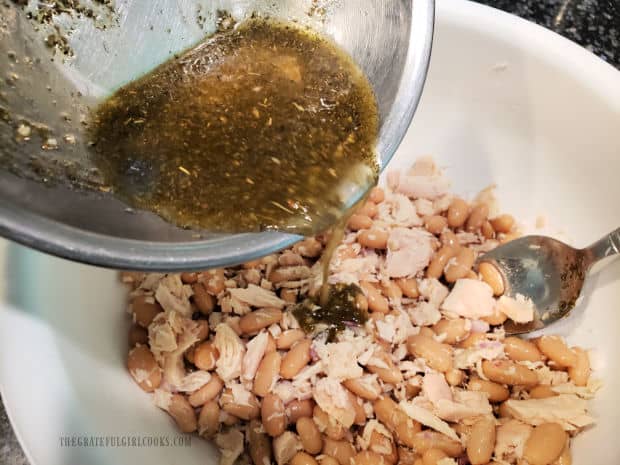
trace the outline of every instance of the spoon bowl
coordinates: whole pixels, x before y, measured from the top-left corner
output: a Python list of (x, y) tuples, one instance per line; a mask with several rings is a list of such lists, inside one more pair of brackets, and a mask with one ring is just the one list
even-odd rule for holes
[(509, 320), (503, 324), (507, 334), (522, 334), (541, 329), (568, 315), (578, 302), (589, 271), (594, 264), (604, 258), (617, 254), (620, 249), (620, 228), (587, 248), (577, 249), (550, 237), (532, 235), (513, 240), (479, 257), (477, 264), (486, 262), (495, 266), (501, 273), (504, 283), (504, 295), (515, 298), (518, 294), (528, 298), (534, 303), (535, 316), (533, 321), (523, 324), (516, 323)]
[[(0, 86), (0, 216), (0, 235), (47, 252), (83, 262), (118, 268), (168, 271), (209, 268), (238, 264), (260, 257), (298, 242), (301, 236), (270, 232), (251, 234), (215, 234), (209, 231), (180, 229), (149, 212), (131, 209), (108, 192), (100, 176), (93, 168), (84, 124), (92, 108), (121, 87), (197, 43), (216, 30), (224, 10), (239, 22), (255, 13), (308, 26), (330, 39), (350, 54), (369, 79), (378, 101), (380, 125), (377, 152), (381, 169), (389, 162), (406, 132), (421, 95), (429, 63), (434, 21), (434, 0), (359, 2), (355, 0), (278, 0), (221, 0), (209, 2), (202, 0), (118, 0), (114, 10), (105, 2), (93, 2), (90, 12), (58, 7), (59, 2), (0, 2), (0, 75), (7, 78), (7, 85)], [(360, 188), (343, 195), (347, 205), (353, 205), (364, 193)]]

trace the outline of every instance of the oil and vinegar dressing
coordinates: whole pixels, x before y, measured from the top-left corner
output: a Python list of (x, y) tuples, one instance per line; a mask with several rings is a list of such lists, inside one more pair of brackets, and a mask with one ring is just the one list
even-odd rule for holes
[[(305, 235), (321, 233), (338, 222), (324, 256), (324, 280), (326, 284), (329, 260), (344, 231), (346, 203), (353, 191), (363, 192), (376, 183), (378, 172), (375, 150), (378, 127), (378, 111), (371, 85), (349, 56), (325, 39), (294, 25), (262, 19), (251, 19), (232, 28), (219, 31), (195, 47), (119, 90), (94, 111), (90, 127), (94, 161), (114, 193), (132, 206), (154, 212), (177, 226), (229, 233), (277, 230)], [(365, 321), (365, 310), (358, 306), (360, 289), (355, 286), (325, 286), (318, 297), (299, 306), (296, 313), (304, 328), (311, 330), (323, 323), (332, 333), (346, 323), (359, 324)]]
[(362, 191), (376, 182), (378, 172), (375, 151), (378, 123), (376, 100), (369, 82), (350, 57), (326, 39), (297, 26), (263, 19), (251, 19), (231, 29), (218, 32), (194, 48), (117, 91), (94, 112), (91, 126), (94, 160), (114, 193), (133, 206), (155, 212), (167, 220), (182, 227), (202, 228), (214, 232), (250, 232), (276, 230), (308, 235), (322, 232), (339, 219), (352, 190)]

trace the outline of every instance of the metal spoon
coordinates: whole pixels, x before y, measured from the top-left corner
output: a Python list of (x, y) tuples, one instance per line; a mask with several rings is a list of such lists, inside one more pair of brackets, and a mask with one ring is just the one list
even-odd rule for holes
[(538, 236), (527, 236), (514, 240), (483, 255), (478, 259), (477, 263), (488, 262), (496, 266), (503, 278), (505, 289), (504, 295), (515, 297), (518, 293), (533, 300), (535, 310), (535, 320), (524, 325), (508, 321), (504, 325), (507, 334), (522, 334), (543, 328), (568, 315), (575, 305), (580, 295), (588, 272), (594, 264), (607, 257), (620, 253), (620, 227), (585, 249), (576, 249), (550, 237)]

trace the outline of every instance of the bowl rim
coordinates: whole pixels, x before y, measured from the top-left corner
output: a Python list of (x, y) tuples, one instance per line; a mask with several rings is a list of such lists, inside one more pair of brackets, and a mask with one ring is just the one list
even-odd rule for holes
[[(15, 206), (0, 203), (0, 235), (24, 245), (50, 254), (84, 263), (105, 267), (151, 271), (178, 271), (204, 269), (235, 265), (256, 259), (286, 248), (303, 239), (302, 236), (278, 232), (247, 233), (223, 236), (206, 241), (162, 242), (119, 238), (76, 228), (19, 208)], [(398, 106), (398, 121), (394, 122), (394, 137), (382, 148), (382, 169), (393, 156), (406, 133), (422, 95), (430, 60), (435, 17), (435, 0), (415, 0), (413, 4), (409, 48), (403, 74), (395, 100)], [(350, 200), (349, 206), (354, 205), (362, 196), (362, 192)]]

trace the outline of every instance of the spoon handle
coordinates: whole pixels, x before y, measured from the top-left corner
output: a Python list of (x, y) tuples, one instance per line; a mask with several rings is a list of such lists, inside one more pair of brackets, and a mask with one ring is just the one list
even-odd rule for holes
[(620, 227), (585, 249), (588, 258), (590, 266), (603, 259), (620, 253)]

